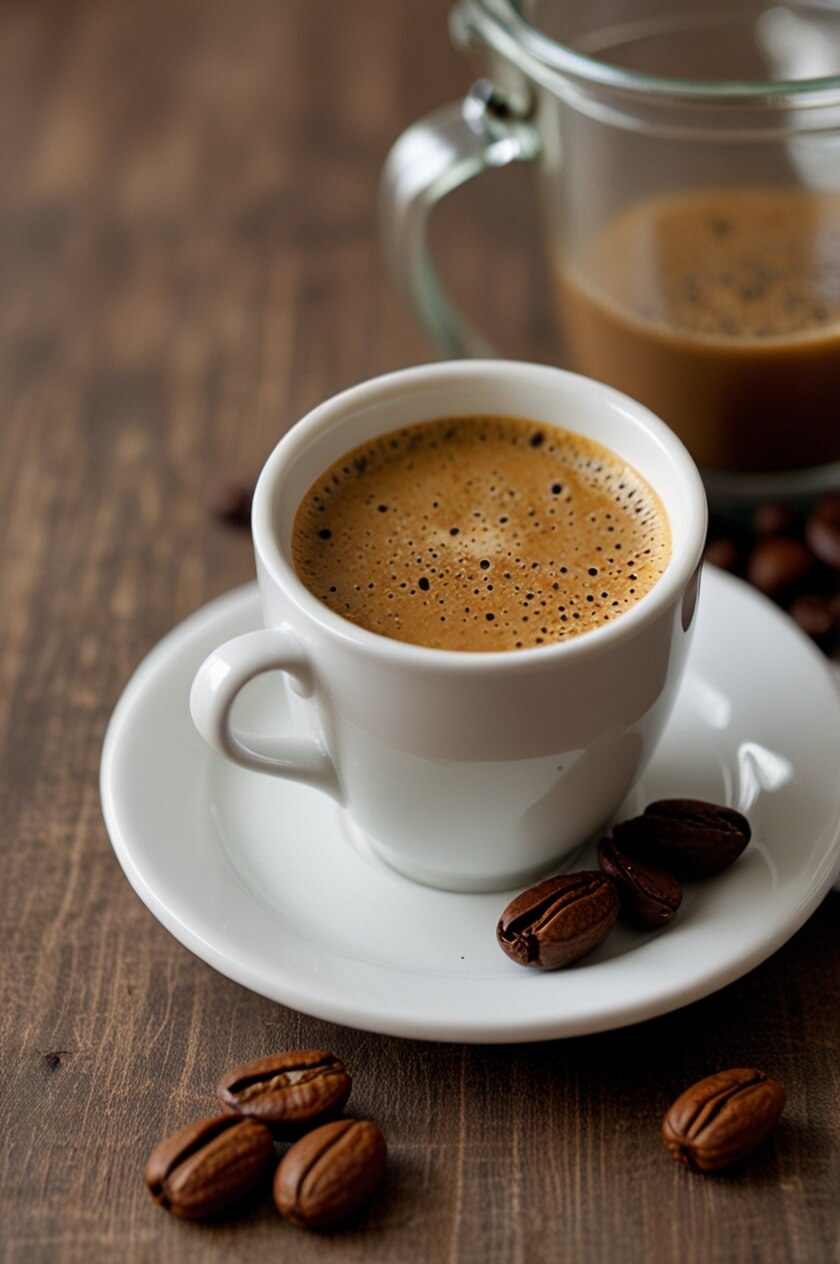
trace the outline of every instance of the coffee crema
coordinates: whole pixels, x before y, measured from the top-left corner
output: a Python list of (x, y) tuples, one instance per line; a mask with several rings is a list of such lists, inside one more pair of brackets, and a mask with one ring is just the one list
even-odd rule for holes
[(448, 651), (510, 651), (566, 641), (614, 620), (648, 593), (667, 567), (671, 545), (667, 516), (656, 494), (639, 473), (606, 447), (575, 433), (545, 423), (504, 416), (457, 416), (412, 425), (364, 443), (334, 463), (310, 488), (297, 510), (292, 533), (292, 560), (298, 576), (313, 595), (338, 614), (359, 626), (394, 639)]

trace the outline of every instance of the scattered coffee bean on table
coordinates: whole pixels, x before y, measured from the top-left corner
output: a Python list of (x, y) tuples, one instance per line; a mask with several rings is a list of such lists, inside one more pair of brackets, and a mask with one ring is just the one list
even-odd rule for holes
[(341, 1113), (351, 1092), (351, 1079), (343, 1063), (329, 1052), (321, 1050), (283, 1052), (233, 1068), (224, 1075), (217, 1086), (217, 1096), (224, 1111), (256, 1118), (269, 1125), (276, 1137), (296, 1137), (304, 1130), (312, 1128)]
[(791, 507), (772, 502), (765, 502), (756, 507), (752, 515), (752, 529), (757, 536), (772, 536), (781, 535), (796, 529), (796, 518)]
[(368, 1120), (342, 1119), (323, 1125), (309, 1133), (290, 1148), (276, 1170), (273, 1187), (275, 1203), (281, 1215), (295, 1225), (308, 1228), (325, 1228), (350, 1215), (370, 1197), (384, 1175), (387, 1153), (386, 1141), (379, 1128)]
[(712, 512), (705, 555), (707, 561), (747, 580), (793, 616), (800, 627), (826, 653), (833, 656), (840, 652), (840, 492), (840, 488), (809, 502), (782, 504), (769, 501), (759, 505), (750, 513), (737, 509)]
[(232, 526), (249, 528), (254, 488), (254, 483), (231, 477), (219, 477), (210, 484), (206, 494), (207, 507), (212, 515)]
[(784, 1108), (785, 1094), (782, 1086), (763, 1071), (745, 1068), (735, 1068), (710, 1075), (690, 1087), (672, 1104), (663, 1121), (662, 1137), (673, 1158), (694, 1172), (711, 1173), (724, 1169), (749, 1155), (768, 1139), (775, 1128)]
[(824, 495), (805, 522), (805, 540), (819, 562), (836, 572), (840, 570), (840, 492)]
[(711, 540), (706, 546), (704, 557), (706, 561), (730, 573), (735, 573), (739, 570), (740, 560), (739, 550), (736, 541), (729, 537), (722, 536)]
[(837, 618), (830, 603), (825, 598), (813, 595), (804, 595), (795, 598), (789, 608), (790, 615), (804, 632), (820, 645), (827, 644), (834, 633)]
[(145, 1171), (146, 1184), (154, 1201), (177, 1216), (188, 1219), (201, 1219), (215, 1215), (237, 1202), (254, 1187), (273, 1165), (274, 1149), (271, 1132), (266, 1126), (254, 1120), (228, 1115), (197, 1121), (181, 1129), (157, 1145), (148, 1159)]
[(797, 539), (783, 536), (769, 536), (758, 539), (747, 559), (746, 577), (753, 586), (771, 598), (785, 598), (813, 571), (815, 558), (805, 543)]
[(156, 1145), (146, 1164), (145, 1181), (153, 1200), (164, 1209), (189, 1220), (213, 1217), (251, 1193), (276, 1164), (275, 1141), (296, 1138), (276, 1169), (274, 1188), (276, 1206), (287, 1220), (300, 1227), (320, 1228), (346, 1217), (370, 1197), (385, 1172), (387, 1149), (382, 1133), (372, 1121), (331, 1117), (341, 1112), (351, 1091), (351, 1078), (343, 1062), (326, 1050), (287, 1050), (231, 1068), (218, 1082), (217, 1095), (227, 1114), (193, 1122)]

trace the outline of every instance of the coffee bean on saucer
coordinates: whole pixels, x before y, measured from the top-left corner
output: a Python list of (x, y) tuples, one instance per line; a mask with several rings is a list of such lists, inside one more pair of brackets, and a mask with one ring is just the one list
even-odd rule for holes
[(520, 893), (506, 907), (497, 925), (497, 940), (504, 953), (518, 964), (545, 969), (556, 969), (570, 964), (594, 949), (606, 938), (618, 915), (620, 904), (615, 885), (603, 873), (588, 871), (552, 877)]
[(214, 516), (234, 526), (249, 527), (250, 518), (254, 487), (243, 480), (230, 477), (220, 477), (211, 484), (207, 493), (207, 507)]
[(340, 1114), (351, 1092), (351, 1079), (343, 1063), (331, 1053), (319, 1049), (281, 1052), (233, 1068), (224, 1075), (217, 1085), (217, 1096), (224, 1110), (231, 1113), (256, 1118), (270, 1127), (276, 1136), (293, 1137)]
[(598, 860), (601, 870), (615, 883), (624, 913), (636, 924), (651, 929), (660, 928), (672, 920), (682, 900), (682, 889), (676, 877), (658, 866), (635, 859), (620, 847), (614, 839), (604, 838), (598, 845)]
[(773, 536), (758, 540), (751, 550), (747, 562), (747, 577), (750, 583), (766, 595), (776, 598), (803, 580), (814, 567), (815, 559), (809, 548), (800, 540), (783, 536)]
[(734, 809), (705, 801), (686, 799), (669, 799), (650, 803), (642, 815), (616, 825), (613, 830), (613, 837), (620, 847), (633, 856), (650, 861), (681, 877), (698, 878), (715, 873), (734, 862), (747, 846), (751, 836), (751, 828), (746, 818)]

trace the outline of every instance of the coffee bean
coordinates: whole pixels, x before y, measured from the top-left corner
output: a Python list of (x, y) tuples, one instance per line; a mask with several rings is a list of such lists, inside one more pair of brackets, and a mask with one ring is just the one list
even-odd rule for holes
[(298, 1226), (317, 1229), (329, 1226), (349, 1215), (370, 1197), (384, 1175), (387, 1153), (386, 1142), (379, 1128), (368, 1120), (342, 1119), (324, 1125), (307, 1134), (287, 1151), (275, 1174), (273, 1189), (275, 1204), (282, 1217)]
[(647, 928), (657, 928), (665, 925), (673, 918), (682, 900), (682, 889), (674, 876), (658, 866), (644, 863), (632, 857), (621, 848), (615, 840), (605, 838), (598, 845), (598, 860), (600, 868), (616, 884), (622, 909), (631, 920)]
[(785, 1102), (785, 1094), (780, 1084), (760, 1070), (737, 1068), (712, 1074), (690, 1087), (670, 1106), (663, 1123), (663, 1139), (673, 1158), (695, 1172), (716, 1172), (744, 1158), (769, 1138), (781, 1115)]
[(302, 1128), (322, 1123), (340, 1113), (350, 1095), (351, 1079), (343, 1063), (329, 1052), (318, 1050), (281, 1052), (234, 1068), (226, 1073), (217, 1085), (217, 1096), (225, 1111), (256, 1118), (269, 1125), (277, 1136), (297, 1136)]
[(704, 554), (704, 560), (731, 573), (737, 572), (739, 565), (739, 550), (735, 541), (731, 537), (722, 536), (710, 541), (706, 547)]
[(834, 570), (840, 570), (840, 507), (840, 497), (831, 498), (825, 497), (819, 503), (817, 507), (807, 520), (805, 528), (806, 541), (813, 554), (825, 565)]
[(230, 477), (220, 477), (211, 484), (207, 492), (207, 505), (210, 512), (216, 517), (234, 526), (248, 527), (250, 523), (251, 508), (254, 488), (252, 484)]
[(600, 872), (579, 872), (550, 878), (518, 895), (505, 909), (497, 926), (497, 940), (503, 951), (518, 964), (546, 969), (563, 967), (577, 960), (595, 948), (606, 938), (616, 919), (620, 905), (618, 895), (612, 882)]
[(818, 516), (836, 523), (840, 521), (840, 489), (827, 492), (821, 496), (815, 507), (814, 511)]
[(780, 536), (775, 536), (759, 540), (752, 549), (747, 560), (747, 579), (766, 596), (777, 597), (789, 590), (805, 578), (813, 568), (815, 559), (809, 548), (801, 540)]
[(690, 878), (707, 876), (731, 864), (743, 851), (751, 837), (750, 825), (746, 818), (734, 809), (702, 801), (686, 799), (672, 799), (652, 802), (642, 815), (615, 826), (612, 834), (618, 845), (634, 857), (651, 861), (678, 875)]
[(764, 502), (756, 507), (752, 516), (752, 529), (755, 534), (761, 536), (770, 536), (783, 535), (792, 531), (796, 524), (796, 517), (794, 513), (788, 506), (772, 502)]
[(154, 1201), (177, 1216), (188, 1219), (200, 1219), (214, 1215), (236, 1202), (251, 1189), (270, 1168), (274, 1159), (274, 1148), (270, 1130), (258, 1121), (227, 1115), (194, 1122), (159, 1143), (150, 1156), (145, 1169), (145, 1181)]
[[(704, 558), (745, 577), (779, 605), (790, 612), (802, 628), (828, 654), (834, 654), (840, 647), (840, 620), (834, 616), (834, 602), (840, 599), (840, 493), (839, 489), (825, 494), (804, 513), (803, 507), (767, 502), (758, 506), (749, 518), (749, 529), (745, 534), (743, 515), (732, 510), (712, 515)], [(825, 632), (826, 619), (824, 611), (811, 598), (824, 600), (832, 614), (833, 627)]]
[(827, 604), (833, 620), (833, 628), (835, 632), (840, 632), (840, 592), (829, 598)]
[(834, 627), (834, 617), (828, 601), (821, 597), (813, 595), (803, 595), (796, 598), (789, 607), (789, 612), (803, 631), (815, 640), (822, 640), (830, 635)]

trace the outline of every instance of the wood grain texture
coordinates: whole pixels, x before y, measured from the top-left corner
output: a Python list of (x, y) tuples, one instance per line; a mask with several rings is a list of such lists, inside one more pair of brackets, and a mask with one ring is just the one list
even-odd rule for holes
[[(811, 1264), (836, 1257), (840, 984), (834, 895), (787, 946), (741, 982), (684, 1011), (622, 1032), (526, 1047), (460, 1047), (381, 1038), (310, 1019), (248, 993), (192, 957), (144, 910), (117, 867), (101, 820), (96, 773), (107, 717), (133, 667), (167, 629), (206, 600), (253, 575), (248, 538), (210, 520), (203, 497), (218, 470), (254, 472), (285, 427), (317, 400), (362, 377), (433, 355), (386, 279), (376, 237), (376, 180), (390, 142), (412, 118), (465, 90), (472, 72), (448, 46), (445, 0), (244, 0), (4, 2), (0, 6), (0, 400), (3, 563), (0, 575), (0, 820), (2, 827), (0, 1046), (0, 1245), (7, 1264), (255, 1260), (569, 1262), (750, 1261)], [(140, 1179), (147, 1154), (163, 1134), (214, 1109), (213, 1086), (226, 1067), (287, 1046), (331, 1048), (354, 1069), (353, 1111), (376, 1119), (388, 1138), (392, 1159), (382, 1194), (343, 1231), (313, 1237), (279, 1223), (268, 1197), (210, 1227), (178, 1222), (152, 1205)], [(457, 289), (513, 354), (550, 355), (553, 338), (525, 201), (531, 173), (511, 171), (458, 195), (441, 213), (438, 236)], [(698, 1180), (671, 1163), (657, 1135), (665, 1107), (692, 1079), (731, 1064), (758, 1064), (785, 1084), (789, 1103), (775, 1142), (740, 1173)]]

